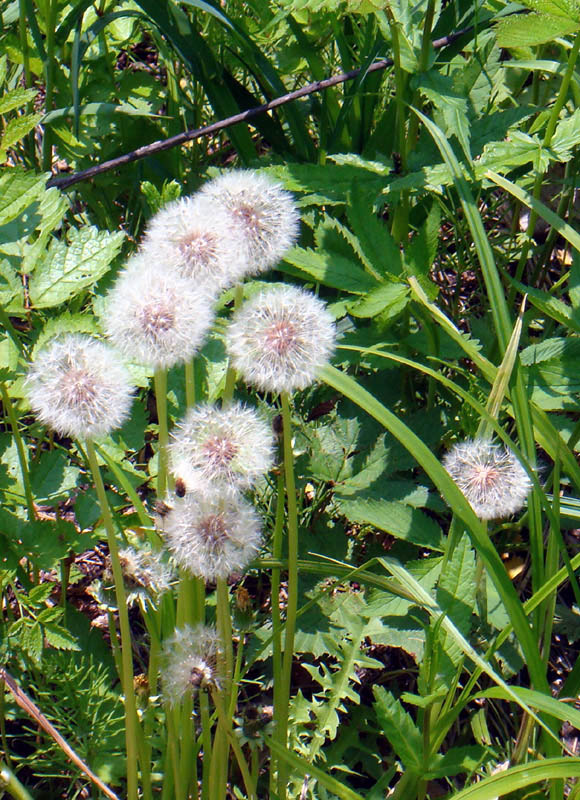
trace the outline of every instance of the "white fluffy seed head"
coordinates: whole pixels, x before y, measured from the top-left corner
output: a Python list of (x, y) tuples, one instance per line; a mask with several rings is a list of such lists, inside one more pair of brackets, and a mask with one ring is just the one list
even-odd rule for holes
[(170, 588), (172, 576), (171, 566), (163, 560), (161, 552), (155, 552), (149, 548), (137, 549), (130, 547), (119, 550), (119, 557), (127, 595), (127, 603), (131, 604), (138, 600), (145, 604), (149, 602), (152, 596), (157, 596), (162, 594)]
[(158, 264), (149, 261), (146, 253), (138, 253), (131, 260), (109, 293), (106, 304), (105, 323), (107, 336), (129, 360), (158, 369), (164, 369), (186, 361), (193, 357), (203, 343), (212, 322), (212, 298), (203, 287), (199, 287), (173, 270), (161, 271)]
[(247, 273), (246, 250), (244, 237), (238, 227), (232, 224), (231, 214), (210, 196), (198, 194), (171, 202), (150, 219), (142, 245), (142, 252), (153, 262), (168, 268), (174, 268), (185, 277), (194, 280), (197, 285), (206, 285), (212, 293), (235, 284)]
[(315, 381), (319, 371), (329, 360), (334, 350), (336, 333), (334, 321), (323, 302), (307, 291), (291, 286), (277, 286), (262, 292), (244, 303), (235, 314), (227, 333), (226, 346), (234, 367), (238, 370), (247, 382), (262, 390), (278, 393), (285, 391), (290, 392), (307, 387)]
[(202, 193), (221, 205), (229, 214), (233, 224), (243, 237), (248, 265), (248, 274), (255, 274), (270, 269), (296, 243), (299, 233), (299, 215), (292, 195), (270, 178), (260, 173), (249, 170), (235, 170), (224, 174), (207, 183), (202, 189)]
[(110, 346), (91, 337), (80, 334), (68, 334), (56, 339), (38, 354), (28, 373), (25, 387), (33, 410), (41, 421), (61, 435), (79, 439), (90, 440), (103, 436), (120, 427), (129, 415), (132, 402), (133, 387), (128, 374), (118, 355)]
[(201, 405), (191, 409), (180, 424), (169, 449), (170, 470), (175, 477), (182, 478), (186, 486), (201, 482), (219, 483), (244, 489), (252, 485), (273, 466), (273, 437), (270, 425), (252, 409), (236, 403), (221, 409), (210, 405)]
[(182, 498), (175, 498), (172, 509), (164, 518), (162, 531), (168, 548), (178, 565), (192, 574), (208, 581), (225, 578), (233, 572), (243, 571), (258, 552), (261, 542), (261, 529), (260, 520), (254, 508), (234, 490), (225, 488), (215, 488), (199, 485), (189, 492)]
[(171, 705), (176, 705), (187, 696), (204, 689), (219, 688), (220, 684), (218, 664), (221, 647), (217, 630), (208, 626), (200, 624), (193, 626), (185, 625), (177, 630), (164, 644), (163, 653), (163, 691)]
[(485, 520), (500, 519), (510, 516), (521, 509), (532, 486), (531, 482), (526, 472), (513, 453), (501, 445), (495, 444), (486, 439), (465, 440), (453, 446), (443, 459), (443, 465), (467, 499), (478, 517)]

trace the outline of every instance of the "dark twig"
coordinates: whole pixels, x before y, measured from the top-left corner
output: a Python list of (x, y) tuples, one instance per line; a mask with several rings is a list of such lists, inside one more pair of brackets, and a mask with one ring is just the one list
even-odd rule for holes
[[(76, 173), (51, 177), (47, 183), (48, 187), (56, 186), (64, 189), (78, 182), (89, 179), (108, 171), (159, 152), (164, 151), (192, 140), (215, 133), (223, 129), (242, 122), (246, 122), (259, 115), (295, 100), (354, 79), (360, 74), (361, 68), (337, 74), (329, 78), (308, 84), (297, 90), (290, 92), (261, 105), (203, 127), (186, 131), (166, 139), (157, 141), (125, 154)], [(433, 49), (439, 49), (452, 43), (457, 39), (471, 31), (473, 27), (468, 27), (433, 41)], [(367, 69), (367, 73), (383, 70), (393, 65), (392, 59), (384, 59), (375, 62)]]

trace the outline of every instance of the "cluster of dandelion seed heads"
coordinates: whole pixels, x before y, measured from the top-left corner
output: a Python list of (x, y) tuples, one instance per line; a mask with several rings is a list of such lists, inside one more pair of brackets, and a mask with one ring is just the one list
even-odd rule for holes
[(443, 465), (471, 505), (477, 516), (481, 519), (488, 520), (505, 518), (522, 509), (532, 485), (526, 472), (513, 453), (502, 446), (485, 439), (475, 439), (456, 444), (443, 458)]
[(153, 263), (162, 264), (165, 269), (174, 268), (186, 278), (194, 280), (197, 285), (206, 285), (213, 293), (234, 284), (247, 273), (244, 238), (241, 233), (232, 223), (231, 217), (225, 208), (208, 196), (198, 194), (174, 201), (159, 211), (150, 221), (142, 245), (142, 255)]
[(324, 303), (307, 291), (291, 286), (276, 286), (262, 292), (245, 302), (235, 314), (227, 333), (226, 346), (234, 367), (238, 370), (247, 382), (264, 391), (289, 392), (305, 388), (315, 381), (319, 371), (329, 360), (334, 350), (336, 333), (335, 324)]
[(194, 626), (186, 625), (176, 630), (173, 636), (164, 643), (163, 654), (163, 688), (165, 696), (173, 706), (186, 697), (202, 689), (220, 688), (220, 680), (218, 662), (221, 651), (219, 636), (215, 628), (199, 624)]
[(296, 243), (299, 232), (299, 215), (292, 195), (267, 176), (252, 171), (234, 170), (212, 180), (201, 189), (202, 194), (211, 198), (228, 212), (235, 227), (243, 237), (245, 253), (249, 274), (261, 272), (271, 268)]
[(221, 409), (210, 405), (201, 405), (189, 410), (185, 418), (179, 425), (169, 449), (170, 470), (177, 477), (182, 478), (187, 486), (200, 481), (206, 481), (248, 488), (273, 466), (273, 437), (269, 424), (252, 409), (237, 403)]
[(55, 340), (39, 353), (29, 369), (25, 387), (33, 410), (41, 422), (63, 435), (85, 440), (89, 440), (103, 436), (122, 425), (128, 416), (132, 402), (133, 387), (128, 374), (115, 352), (106, 344), (86, 335), (78, 334), (69, 334)]
[(156, 264), (154, 269), (141, 253), (133, 257), (109, 294), (106, 307), (106, 333), (113, 344), (130, 360), (159, 369), (165, 369), (192, 358), (201, 346), (210, 328), (213, 318), (210, 298), (207, 293), (175, 271), (162, 272)]
[(257, 554), (261, 543), (261, 522), (254, 508), (233, 489), (199, 486), (181, 498), (176, 498), (173, 507), (163, 519), (163, 534), (168, 548), (178, 566), (197, 576), (209, 581), (225, 578), (233, 572), (242, 572)]

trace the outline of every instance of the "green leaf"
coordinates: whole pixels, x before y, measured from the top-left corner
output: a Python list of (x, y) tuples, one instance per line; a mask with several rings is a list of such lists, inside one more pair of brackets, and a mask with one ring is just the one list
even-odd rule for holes
[(54, 505), (69, 495), (72, 488), (76, 486), (76, 482), (80, 472), (78, 468), (71, 465), (67, 454), (61, 450), (43, 451), (39, 460), (31, 464), (30, 475), (33, 494), (36, 502), (43, 504)]
[[(362, 294), (377, 286), (377, 282), (356, 263), (338, 255), (294, 247), (285, 255), (284, 260), (278, 269), (306, 280), (310, 278), (327, 286), (356, 294)], [(292, 266), (299, 269), (293, 270)]]
[(438, 524), (431, 518), (418, 509), (397, 502), (369, 499), (341, 500), (340, 505), (341, 512), (352, 522), (370, 525), (393, 536), (410, 542), (418, 546), (440, 551), (444, 550), (443, 534)]
[(580, 23), (575, 20), (543, 13), (531, 13), (523, 15), (514, 16), (501, 20), (497, 26), (497, 40), (500, 47), (511, 48), (509, 47), (520, 48), (547, 43), (558, 37), (565, 36), (580, 30)]
[(4, 306), (8, 306), (15, 296), (19, 294), (23, 289), (22, 284), (10, 262), (4, 259), (0, 260), (0, 303)]
[(461, 774), (473, 774), (485, 759), (485, 755), (489, 752), (485, 747), (477, 745), (457, 747), (450, 748), (445, 754), (435, 754), (431, 759), (427, 771), (426, 778), (430, 780), (435, 780), (439, 778), (450, 777)]
[(363, 318), (371, 318), (381, 314), (385, 320), (393, 318), (403, 311), (409, 302), (409, 287), (402, 283), (387, 283), (372, 289), (366, 296), (352, 303), (348, 307), (349, 313), (356, 317)]
[(451, 76), (444, 75), (435, 70), (430, 70), (420, 76), (417, 87), (424, 96), (432, 102), (436, 113), (443, 118), (444, 125), (443, 130), (449, 139), (454, 134), (460, 143), (468, 163), (471, 161), (470, 142), (470, 127), (467, 112), (468, 107), (467, 98), (459, 93), (455, 88)]
[(37, 308), (43, 308), (59, 305), (91, 286), (106, 273), (112, 260), (119, 254), (124, 238), (123, 232), (110, 233), (99, 231), (93, 226), (70, 230), (68, 244), (61, 240), (52, 240), (43, 263), (39, 264), (30, 280), (29, 289), (31, 304)]
[(381, 275), (401, 275), (401, 251), (389, 231), (387, 224), (374, 213), (372, 203), (373, 195), (361, 185), (360, 180), (354, 180), (348, 196), (347, 210), (348, 218), (354, 232), (358, 238), (362, 251), (375, 272)]
[(6, 155), (6, 151), (26, 136), (40, 121), (43, 115), (39, 112), (38, 114), (18, 116), (10, 119), (4, 129), (0, 145), (0, 160), (4, 160)]
[(400, 701), (380, 686), (375, 686), (373, 690), (375, 698), (374, 708), (379, 722), (386, 737), (394, 750), (403, 763), (406, 769), (413, 773), (418, 774), (423, 770), (423, 741), (422, 736), (411, 717), (404, 709)]
[(576, 777), (580, 777), (580, 759), (576, 758), (564, 757), (566, 758), (546, 758), (539, 761), (525, 763), (483, 779), (473, 785), (458, 792), (453, 795), (453, 800), (495, 800), (520, 789), (542, 781), (550, 781), (558, 779), (567, 780)]
[(37, 663), (41, 661), (43, 648), (43, 642), (42, 627), (37, 623), (26, 619), (26, 624), (21, 630), (19, 638), (19, 644), (30, 657)]
[(55, 623), (45, 623), (43, 627), (45, 637), (48, 643), (53, 647), (60, 650), (82, 650), (75, 638), (63, 627)]
[[(467, 639), (471, 631), (472, 617), (475, 606), (475, 558), (468, 536), (464, 535), (454, 549), (452, 557), (447, 563), (446, 567), (441, 573), (437, 587), (437, 601), (441, 609), (453, 622)], [(460, 663), (462, 656), (462, 650), (459, 646), (448, 634), (444, 634), (445, 641), (443, 645), (452, 662), (456, 666)]]
[(51, 174), (40, 174), (29, 172), (16, 168), (4, 171), (0, 176), (0, 225), (4, 225), (13, 220), (25, 209), (46, 192), (45, 185)]
[(25, 105), (28, 103), (33, 101), (37, 94), (37, 90), (33, 89), (26, 89), (21, 87), (17, 87), (0, 96), (0, 114), (4, 114), (14, 109)]
[(576, 109), (572, 114), (560, 120), (557, 125), (553, 136), (550, 142), (550, 147), (556, 154), (559, 160), (563, 162), (569, 161), (573, 154), (573, 150), (580, 142), (580, 109)]

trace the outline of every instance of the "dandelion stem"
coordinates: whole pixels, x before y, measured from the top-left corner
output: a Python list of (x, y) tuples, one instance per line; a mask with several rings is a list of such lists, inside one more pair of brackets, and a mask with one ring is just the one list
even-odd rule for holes
[[(280, 704), (276, 714), (276, 723), (278, 727), (278, 740), (282, 746), (286, 748), (291, 680), (298, 593), (298, 521), (294, 469), (294, 458), (292, 444), (292, 430), (289, 395), (284, 391), (281, 396), (283, 423), (283, 445), (287, 508), (288, 552), (288, 592), (282, 673), (282, 688), (279, 696)], [(286, 798), (288, 766), (280, 761), (278, 772), (278, 794), (280, 798)]]
[(209, 800), (209, 780), (212, 750), (211, 745), (211, 723), (209, 711), (209, 703), (207, 691), (202, 690), (199, 694), (199, 699), (202, 730), (202, 746), (203, 750), (202, 771), (202, 800)]
[[(282, 666), (281, 623), (279, 597), (280, 593), (280, 577), (281, 571), (280, 567), (272, 567), (271, 605), (273, 633), (272, 637), (273, 651), (274, 706), (276, 717), (280, 708), (280, 694), (282, 687)], [(275, 523), (273, 535), (273, 560), (282, 561), (282, 546), (285, 504), (284, 499), (285, 486), (284, 473), (281, 468), (277, 480), (277, 502)], [(271, 751), (270, 782), (270, 795), (275, 796), (275, 764), (277, 760), (275, 754)]]
[(137, 749), (139, 732), (133, 681), (133, 670), (131, 636), (123, 577), (111, 511), (108, 502), (93, 442), (87, 439), (86, 450), (106, 531), (115, 587), (121, 635), (121, 660), (122, 672), (121, 677), (125, 700), (126, 743), (127, 761), (127, 800), (137, 800)]
[(159, 439), (158, 444), (158, 462), (157, 493), (161, 499), (167, 491), (168, 479), (167, 471), (168, 461), (167, 447), (168, 443), (167, 388), (167, 371), (164, 369), (156, 369), (154, 376), (155, 391), (158, 420)]
[(187, 408), (190, 408), (194, 406), (196, 401), (195, 396), (195, 364), (193, 360), (188, 359), (185, 363), (185, 381), (186, 403)]
[(9, 793), (10, 797), (14, 798), (14, 800), (33, 800), (32, 797), (9, 767), (2, 761), (0, 761), (0, 786)]

